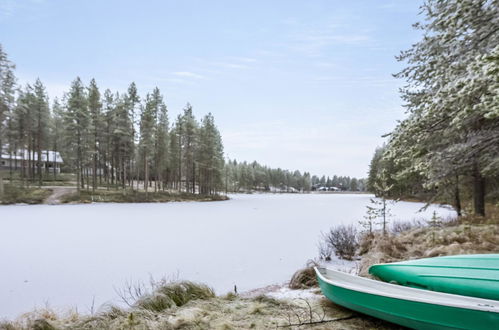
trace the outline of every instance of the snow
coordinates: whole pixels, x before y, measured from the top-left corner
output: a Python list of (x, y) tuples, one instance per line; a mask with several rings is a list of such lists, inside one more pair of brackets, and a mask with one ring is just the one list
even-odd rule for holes
[[(0, 243), (0, 317), (12, 318), (35, 307), (77, 307), (81, 313), (89, 312), (95, 298), (95, 307), (107, 302), (120, 303), (115, 290), (123, 287), (126, 282), (149, 282), (150, 277), (157, 279), (170, 276), (207, 283), (220, 294), (232, 291), (235, 284), (240, 292), (288, 281), (296, 270), (303, 267), (308, 260), (317, 257), (317, 243), (321, 232), (338, 223), (358, 223), (365, 213), (365, 206), (373, 196), (361, 194), (244, 194), (231, 196), (231, 201), (204, 203), (191, 202), (136, 204), (0, 206), (0, 229), (2, 236)], [(392, 206), (392, 213), (404, 220), (423, 217), (430, 218), (434, 210), (442, 217), (454, 213), (448, 209), (431, 206), (422, 214), (416, 213), (424, 204), (400, 202)], [(339, 268), (356, 269), (353, 263), (336, 261)]]
[(315, 299), (321, 296), (317, 296), (317, 288), (300, 290), (293, 290), (286, 286), (281, 286), (278, 290), (266, 293), (266, 295), (272, 298), (283, 300), (304, 299)]

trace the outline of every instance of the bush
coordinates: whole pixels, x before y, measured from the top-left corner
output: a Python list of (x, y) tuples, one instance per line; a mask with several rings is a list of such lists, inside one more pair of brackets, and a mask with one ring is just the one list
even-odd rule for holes
[(321, 240), (318, 244), (319, 259), (325, 261), (329, 261), (331, 260), (331, 256), (333, 252), (333, 250), (330, 244), (328, 244), (325, 240)]
[(336, 255), (342, 259), (352, 260), (359, 245), (358, 240), (357, 229), (352, 225), (337, 225), (339, 226), (332, 227), (328, 233), (322, 235), (326, 245), (327, 243), (334, 251)]

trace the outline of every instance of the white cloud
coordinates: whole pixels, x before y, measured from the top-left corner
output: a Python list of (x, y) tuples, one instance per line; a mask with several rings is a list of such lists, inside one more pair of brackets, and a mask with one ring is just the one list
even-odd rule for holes
[(293, 38), (296, 40), (290, 44), (291, 49), (305, 54), (309, 56), (317, 57), (322, 55), (327, 47), (338, 45), (345, 46), (350, 46), (367, 45), (372, 41), (371, 37), (366, 33), (340, 33), (326, 30), (322, 31), (311, 31), (299, 34)]
[(181, 71), (177, 72), (173, 72), (173, 75), (180, 77), (190, 78), (199, 79), (205, 79), (206, 77), (202, 75), (187, 71)]
[(31, 0), (27, 1), (13, 0), (0, 0), (0, 21), (9, 19), (15, 16), (17, 12), (24, 11), (29, 11), (31, 15), (36, 14), (38, 9), (40, 5), (44, 5), (46, 0)]

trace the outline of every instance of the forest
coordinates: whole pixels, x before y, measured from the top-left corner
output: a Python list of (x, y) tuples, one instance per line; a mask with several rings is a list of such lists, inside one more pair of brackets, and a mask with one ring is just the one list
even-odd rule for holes
[[(12, 160), (2, 165), (0, 173), (9, 183), (24, 187), (41, 186), (45, 183), (57, 184), (58, 178), (67, 174), (73, 174), (78, 193), (82, 190), (94, 192), (98, 189), (116, 189), (136, 191), (174, 191), (194, 194), (211, 195), (223, 192), (259, 191), (280, 192), (308, 192), (319, 186), (336, 187), (340, 190), (363, 191), (366, 186), (363, 179), (335, 176), (331, 179), (324, 176), (320, 178), (307, 172), (285, 170), (261, 165), (255, 161), (251, 163), (225, 159), (222, 138), (211, 112), (199, 120), (194, 115), (192, 106), (188, 103), (179, 115), (171, 122), (163, 94), (157, 87), (141, 99), (136, 84), (132, 82), (124, 94), (106, 89), (102, 92), (94, 78), (86, 86), (78, 76), (71, 84), (62, 99), (55, 98), (51, 103), (45, 87), (39, 78), (32, 84), (18, 86), (14, 72), (15, 68), (0, 44), (0, 142), (2, 158)], [(59, 170), (42, 165), (46, 161), (56, 164), (57, 153), (64, 161)]]
[(452, 204), (460, 216), (468, 204), (476, 215), (485, 216), (486, 201), (498, 201), (499, 173), (499, 44), (497, 5), (494, 1), (428, 1), (422, 7), (423, 22), (414, 26), (422, 32), (422, 38), (409, 49), (403, 52), (396, 58), (407, 66), (395, 76), (406, 83), (401, 90), (401, 96), (405, 103), (407, 118), (399, 122), (393, 131), (387, 134), (388, 142), (376, 150), (371, 162), (367, 188), (382, 197), (393, 198), (422, 197), (430, 201), (440, 201)]

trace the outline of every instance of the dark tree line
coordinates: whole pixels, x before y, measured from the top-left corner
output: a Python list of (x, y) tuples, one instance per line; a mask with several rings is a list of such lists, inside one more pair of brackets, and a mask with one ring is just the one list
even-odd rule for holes
[(361, 179), (339, 176), (334, 176), (331, 178), (324, 176), (320, 178), (315, 175), (311, 176), (309, 172), (292, 171), (279, 168), (273, 168), (262, 165), (255, 161), (251, 163), (245, 162), (238, 162), (235, 160), (229, 160), (226, 164), (224, 175), (226, 183), (226, 189), (231, 192), (256, 190), (257, 191), (284, 192), (308, 192), (315, 190), (319, 187), (336, 187), (340, 190), (353, 191), (365, 191), (365, 180)]
[(312, 178), (312, 188), (319, 189), (320, 187), (331, 188), (336, 188), (342, 191), (366, 191), (366, 179), (358, 179), (354, 177), (344, 176), (340, 176), (334, 175), (333, 177), (329, 177), (324, 176), (320, 177), (314, 175)]

